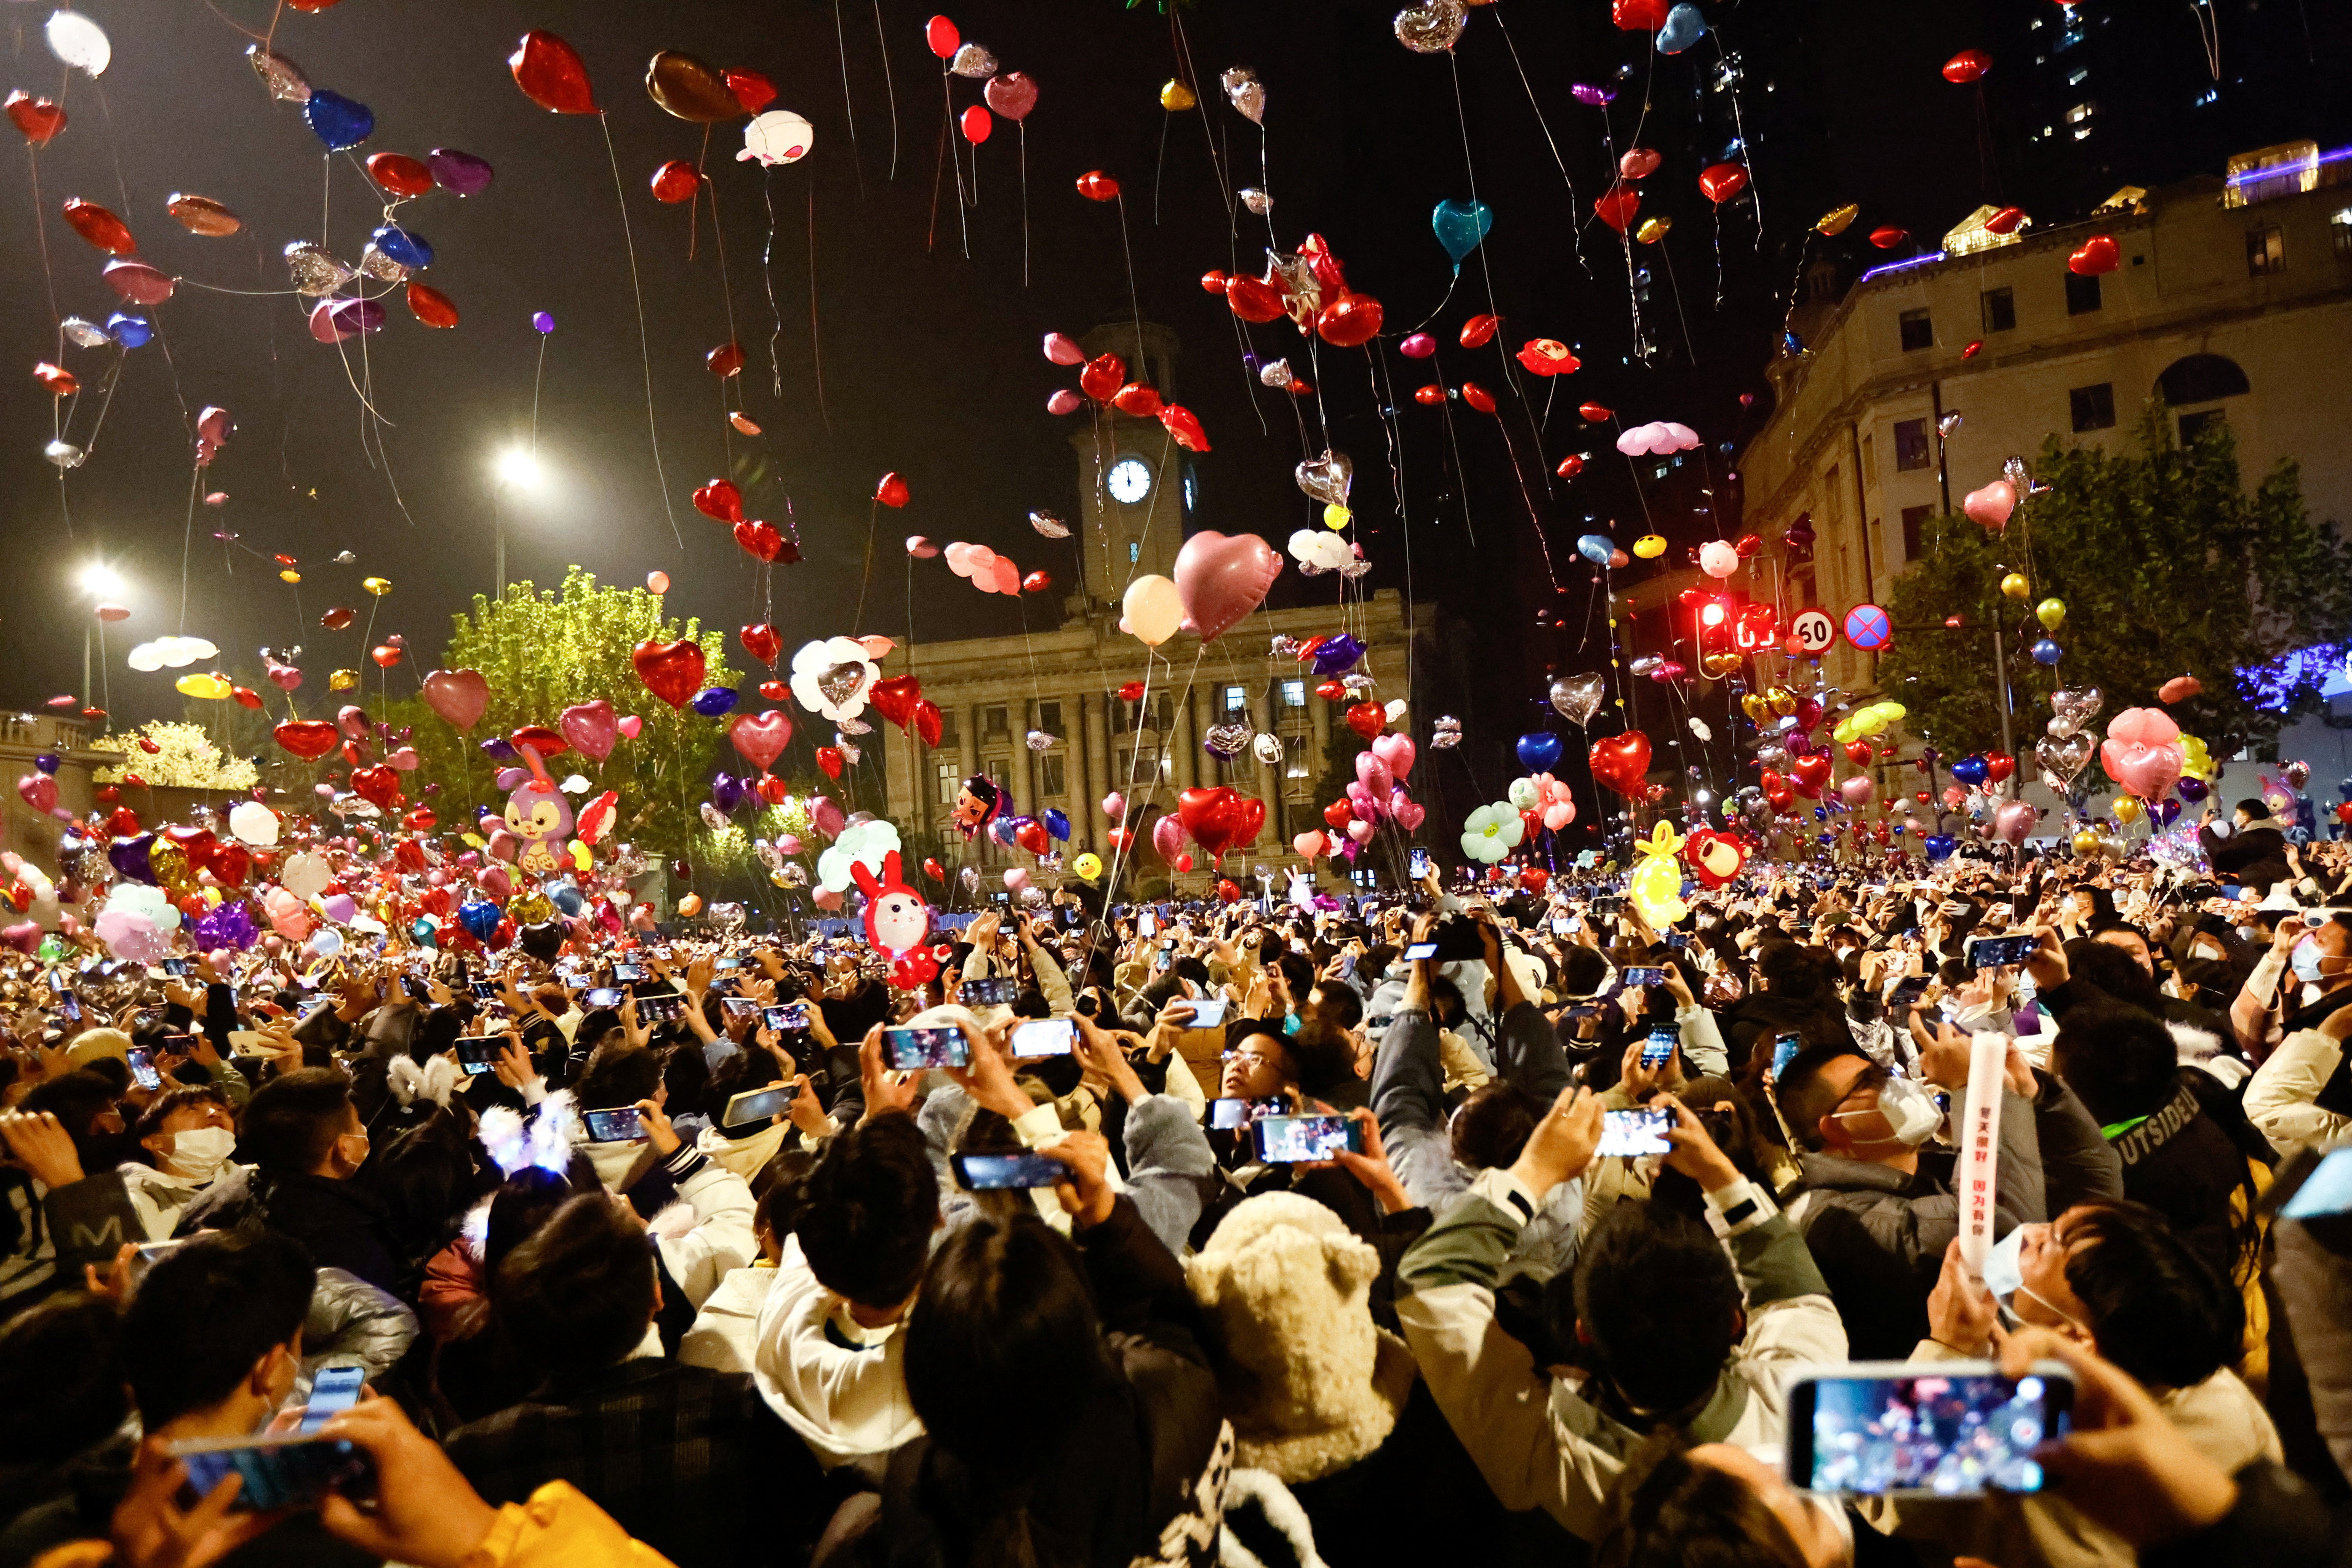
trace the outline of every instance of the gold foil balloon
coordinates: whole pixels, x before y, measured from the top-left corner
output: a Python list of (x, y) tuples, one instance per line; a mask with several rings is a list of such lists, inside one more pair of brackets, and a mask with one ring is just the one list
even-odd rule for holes
[(2029, 596), (2032, 591), (2030, 581), (2022, 574), (2010, 573), (2002, 578), (2000, 586), (2003, 595), (2012, 599), (2022, 600)]
[(2126, 795), (2116, 797), (2111, 809), (2118, 822), (2127, 825), (2138, 821), (2144, 812), (2143, 803), (2137, 796)]
[(159, 884), (176, 898), (195, 889), (190, 865), (184, 849), (167, 837), (159, 836), (150, 848), (149, 865)]
[(507, 912), (519, 924), (536, 923), (551, 919), (554, 911), (551, 903), (543, 894), (534, 891), (511, 899), (507, 907)]
[(1654, 245), (1663, 240), (1671, 230), (1674, 222), (1671, 217), (1660, 216), (1645, 219), (1637, 226), (1633, 237), (1638, 242), (1647, 245)]
[(370, 595), (380, 597), (391, 592), (393, 585), (389, 579), (377, 576), (364, 578), (362, 585)]
[(1159, 100), (1163, 110), (1172, 112), (1185, 111), (1196, 108), (1198, 100), (1192, 89), (1180, 80), (1172, 79), (1163, 84), (1160, 91)]
[(1816, 222), (1814, 228), (1823, 236), (1832, 237), (1842, 233), (1856, 220), (1860, 210), (1858, 204), (1846, 204), (1826, 214)]
[(2036, 618), (2045, 629), (2053, 631), (2059, 627), (2065, 618), (2066, 607), (2063, 601), (2055, 597), (2050, 597), (2042, 600), (2035, 608)]
[(329, 690), (341, 691), (353, 689), (359, 686), (362, 675), (356, 668), (343, 668), (333, 671), (329, 678)]

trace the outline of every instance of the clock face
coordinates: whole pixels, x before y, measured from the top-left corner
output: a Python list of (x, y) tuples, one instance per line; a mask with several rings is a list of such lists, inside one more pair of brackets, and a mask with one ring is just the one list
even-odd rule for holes
[(1142, 500), (1150, 492), (1153, 481), (1150, 468), (1139, 458), (1128, 457), (1121, 458), (1113, 465), (1107, 479), (1110, 493), (1119, 502), (1131, 505)]

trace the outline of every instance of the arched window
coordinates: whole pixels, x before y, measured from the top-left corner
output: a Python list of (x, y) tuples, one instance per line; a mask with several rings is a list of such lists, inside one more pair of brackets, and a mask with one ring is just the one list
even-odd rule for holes
[(2250, 383), (2237, 363), (2220, 355), (2200, 353), (2187, 356), (2173, 363), (2158, 377), (2158, 390), (2167, 405), (2175, 407), (2220, 400), (2250, 392)]

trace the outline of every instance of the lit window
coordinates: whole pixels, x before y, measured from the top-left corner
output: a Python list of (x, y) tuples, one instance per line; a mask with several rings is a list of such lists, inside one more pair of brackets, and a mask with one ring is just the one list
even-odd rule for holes
[(2065, 119), (2069, 124), (2078, 124), (2090, 119), (2096, 110), (2094, 103), (2086, 101), (2074, 106), (2066, 112)]
[(1934, 344), (1934, 331), (1930, 313), (1927, 309), (1901, 311), (1898, 318), (1898, 324), (1901, 350), (1907, 353), (1931, 348)]
[(2335, 254), (2340, 258), (2352, 258), (2352, 206), (2336, 211), (2330, 218), (2330, 232)]
[(1236, 684), (1223, 688), (1223, 710), (1228, 714), (1239, 712), (1247, 708), (1245, 689)]
[(2249, 275), (2255, 276), (2274, 275), (2284, 271), (2284, 230), (2276, 225), (2250, 229), (2245, 239)]
[(2209, 106), (2217, 102), (2219, 99), (2218, 89), (2210, 88), (2193, 100), (2193, 106), (2198, 107)]
[(2073, 132), (2073, 139), (2079, 142), (2087, 139), (2094, 128), (2087, 126), (2083, 126), (2075, 129)]
[(1897, 422), (1894, 428), (1897, 471), (1911, 471), (1927, 468), (1933, 465), (1928, 437), (1928, 423), (1925, 418)]
[(1130, 564), (1139, 563), (1139, 542), (1130, 542), (1128, 546), (1128, 552), (1129, 561)]
[(1656, 480), (1664, 480), (1668, 475), (1670, 470), (1668, 464), (1661, 463), (1654, 466), (1653, 472), (1653, 478)]
[(1306, 704), (1306, 685), (1303, 679), (1288, 679), (1282, 682), (1282, 693), (1285, 705), (1289, 708), (1304, 708)]
[(2087, 78), (2088, 73), (2086, 68), (2078, 68), (2070, 74), (2068, 79), (2069, 86), (2080, 86)]
[(960, 769), (955, 763), (942, 763), (936, 766), (938, 804), (950, 806), (955, 804), (960, 787)]

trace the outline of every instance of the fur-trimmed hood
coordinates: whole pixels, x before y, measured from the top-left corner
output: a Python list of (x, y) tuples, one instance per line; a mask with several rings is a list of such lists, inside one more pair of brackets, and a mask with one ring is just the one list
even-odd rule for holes
[(1370, 1312), (1369, 1288), (1381, 1268), (1377, 1249), (1354, 1236), (1330, 1208), (1297, 1194), (1279, 1192), (1254, 1195), (1233, 1209), (1186, 1268), (1189, 1284), (1212, 1320), (1220, 1382), (1238, 1441), (1236, 1462), (1297, 1484), (1344, 1469), (1379, 1448), (1391, 1432), (1417, 1373), (1403, 1342), (1376, 1327)]

